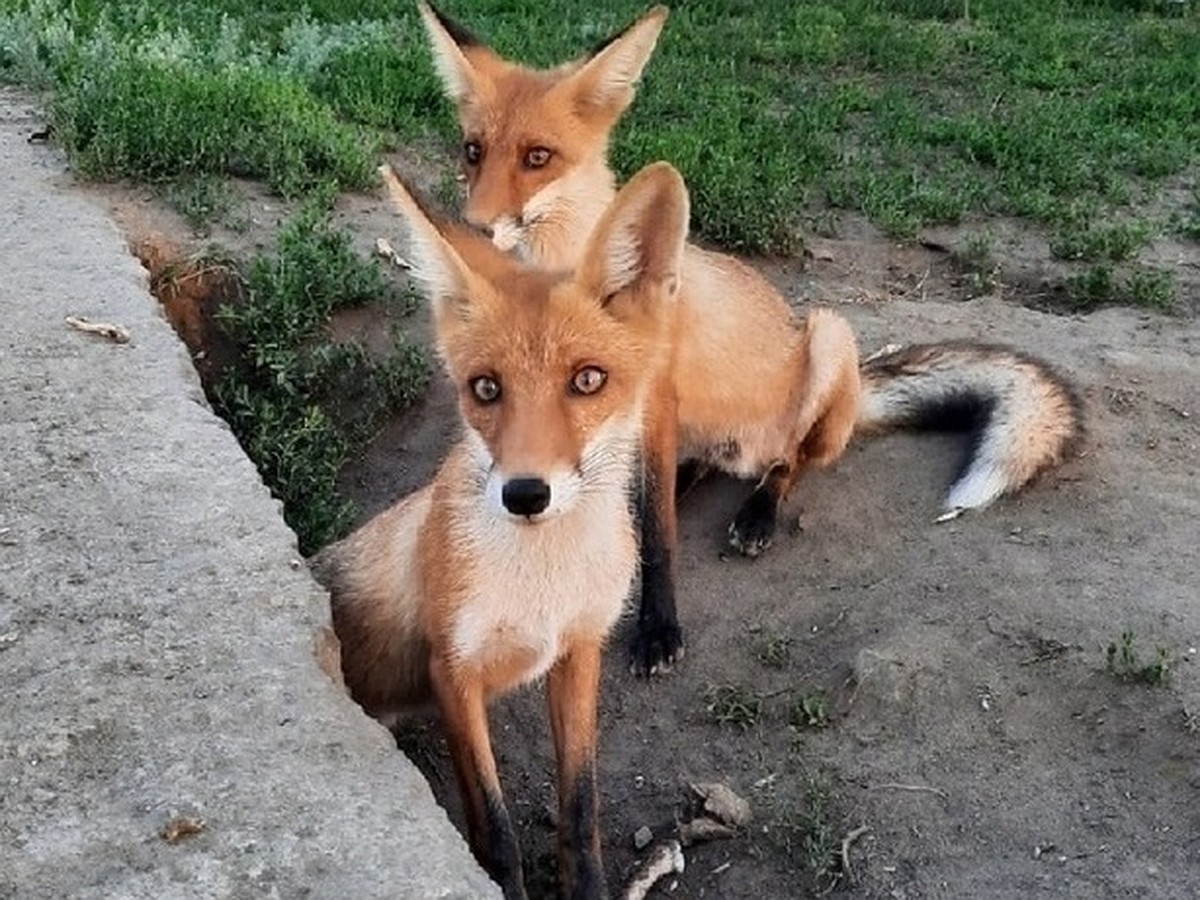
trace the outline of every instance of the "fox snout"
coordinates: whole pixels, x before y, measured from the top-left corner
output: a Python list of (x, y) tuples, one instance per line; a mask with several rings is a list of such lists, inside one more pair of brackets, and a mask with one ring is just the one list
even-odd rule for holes
[(498, 249), (508, 252), (516, 248), (521, 242), (524, 226), (521, 216), (500, 215), (496, 216), (477, 216), (473, 219), (468, 213), (467, 218), (470, 223), (484, 233)]
[(531, 517), (542, 513), (549, 507), (551, 500), (551, 485), (539, 477), (522, 476), (507, 480), (503, 485), (501, 495), (503, 505), (507, 511), (513, 515)]
[(582, 487), (579, 472), (555, 471), (543, 474), (534, 474), (528, 469), (517, 469), (518, 474), (508, 475), (497, 467), (493, 467), (487, 478), (485, 491), (489, 508), (519, 524), (543, 522), (568, 512), (573, 509), (581, 494)]

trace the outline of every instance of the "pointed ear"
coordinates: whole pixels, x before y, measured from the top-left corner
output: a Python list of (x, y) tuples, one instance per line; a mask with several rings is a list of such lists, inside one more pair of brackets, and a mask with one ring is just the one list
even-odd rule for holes
[(442, 226), (430, 215), (399, 178), (391, 166), (384, 164), (378, 168), (394, 205), (407, 222), (409, 230), (409, 253), (413, 266), (413, 275), (424, 287), (439, 322), (449, 314), (462, 318), (467, 314), (472, 294), (478, 290), (478, 279), (444, 235)]
[(434, 63), (447, 95), (455, 104), (460, 105), (488, 89), (490, 81), (479, 67), (479, 63), (495, 55), (467, 29), (453, 21), (430, 3), (422, 2), (418, 6), (433, 55)]
[(649, 58), (653, 51), (668, 14), (667, 6), (658, 5), (623, 31), (602, 44), (562, 85), (562, 89), (570, 91), (577, 109), (582, 116), (603, 116), (614, 120), (621, 115), (633, 100), (635, 87)]
[(599, 222), (589, 240), (577, 276), (577, 282), (607, 305), (618, 295), (633, 291), (641, 301), (655, 303), (673, 297), (680, 285), (683, 252), (688, 232), (689, 198), (682, 176), (669, 163), (657, 162), (642, 169), (620, 191)]

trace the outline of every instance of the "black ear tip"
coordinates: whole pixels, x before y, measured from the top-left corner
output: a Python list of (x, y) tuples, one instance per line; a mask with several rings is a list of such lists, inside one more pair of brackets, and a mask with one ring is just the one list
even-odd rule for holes
[(470, 31), (447, 16), (432, 3), (427, 2), (427, 6), (442, 27), (456, 44), (460, 47), (481, 46), (481, 41)]
[(593, 58), (598, 55), (643, 22), (657, 14), (664, 18), (668, 12), (667, 7), (660, 5), (653, 8), (648, 14), (633, 22), (594, 45), (587, 55), (589, 59)]

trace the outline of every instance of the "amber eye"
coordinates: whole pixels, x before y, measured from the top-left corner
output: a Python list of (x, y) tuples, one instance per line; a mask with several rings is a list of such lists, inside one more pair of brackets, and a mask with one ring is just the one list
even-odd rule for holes
[(469, 141), (464, 144), (464, 157), (467, 164), (472, 166), (478, 165), (482, 158), (483, 152), (483, 147), (477, 142), (473, 141)]
[(473, 394), (478, 401), (483, 404), (491, 404), (499, 398), (501, 391), (498, 381), (489, 376), (481, 376), (470, 380), (470, 386)]
[(552, 151), (543, 147), (536, 147), (527, 151), (524, 158), (524, 164), (526, 168), (533, 169), (538, 169), (544, 167), (549, 161), (552, 155)]
[(607, 372), (591, 365), (580, 369), (571, 378), (571, 389), (575, 394), (586, 395), (595, 394), (603, 387), (607, 379)]

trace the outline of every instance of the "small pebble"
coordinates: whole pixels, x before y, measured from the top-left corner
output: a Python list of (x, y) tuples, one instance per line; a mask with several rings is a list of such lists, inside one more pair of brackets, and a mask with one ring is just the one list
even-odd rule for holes
[(640, 851), (644, 849), (653, 841), (653, 831), (647, 826), (642, 826), (636, 830), (633, 836), (633, 842), (636, 850)]

